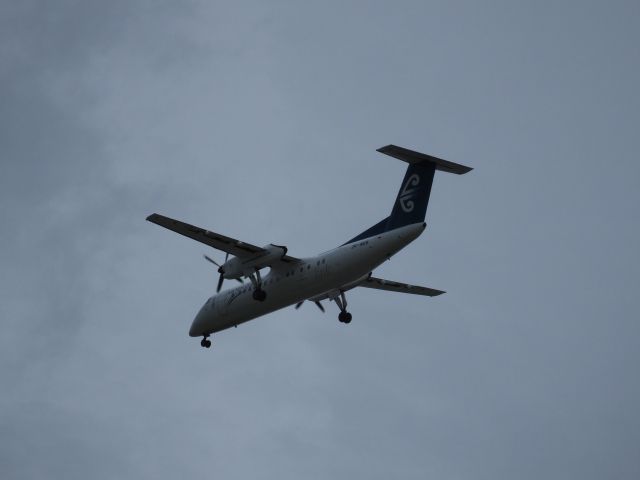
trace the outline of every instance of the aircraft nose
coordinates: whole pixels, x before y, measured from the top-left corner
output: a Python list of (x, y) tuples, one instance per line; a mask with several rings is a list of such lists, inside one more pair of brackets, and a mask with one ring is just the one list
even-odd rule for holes
[(204, 312), (206, 303), (200, 310), (192, 322), (191, 326), (189, 330), (189, 337), (196, 337), (204, 335), (204, 330), (205, 316)]

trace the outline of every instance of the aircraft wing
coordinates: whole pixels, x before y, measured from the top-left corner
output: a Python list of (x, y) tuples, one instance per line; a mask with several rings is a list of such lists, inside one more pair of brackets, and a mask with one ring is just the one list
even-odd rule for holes
[(382, 290), (428, 296), (437, 296), (446, 292), (434, 289), (425, 287), (407, 284), (374, 277), (368, 277), (356, 286)]
[(183, 222), (161, 215), (155, 213), (148, 216), (147, 220), (151, 222), (200, 242), (238, 257), (245, 257), (268, 252), (263, 248), (244, 242)]

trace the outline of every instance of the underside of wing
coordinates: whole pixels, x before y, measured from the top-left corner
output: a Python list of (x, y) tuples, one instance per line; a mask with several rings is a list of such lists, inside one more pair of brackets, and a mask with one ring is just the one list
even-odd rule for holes
[(238, 257), (246, 257), (267, 253), (266, 249), (213, 232), (167, 217), (155, 213), (147, 217), (147, 220), (175, 232), (217, 249)]
[(358, 284), (359, 287), (363, 287), (389, 291), (395, 292), (429, 296), (433, 297), (444, 293), (446, 292), (440, 290), (393, 281), (374, 277), (370, 277)]

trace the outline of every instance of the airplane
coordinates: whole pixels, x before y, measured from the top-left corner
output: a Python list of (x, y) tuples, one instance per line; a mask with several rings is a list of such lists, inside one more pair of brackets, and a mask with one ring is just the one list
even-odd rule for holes
[[(338, 321), (349, 325), (353, 315), (347, 311), (346, 291), (360, 287), (434, 297), (446, 293), (440, 290), (372, 277), (372, 271), (421, 235), (426, 227), (425, 218), (435, 170), (461, 175), (470, 172), (472, 168), (394, 145), (388, 145), (376, 151), (409, 163), (390, 215), (338, 247), (312, 257), (301, 258), (290, 256), (286, 246), (271, 244), (261, 247), (229, 237), (155, 213), (148, 216), (146, 220), (225, 252), (225, 261), (221, 264), (206, 255), (205, 259), (218, 267), (219, 276), (215, 295), (208, 298), (195, 317), (189, 330), (189, 337), (202, 337), (201, 347), (211, 348), (210, 335), (292, 305), (297, 309), (306, 301), (312, 302), (324, 313), (323, 300), (333, 301), (339, 308)], [(242, 285), (220, 292), (224, 279), (238, 281)], [(263, 276), (260, 271), (269, 267), (268, 275)]]

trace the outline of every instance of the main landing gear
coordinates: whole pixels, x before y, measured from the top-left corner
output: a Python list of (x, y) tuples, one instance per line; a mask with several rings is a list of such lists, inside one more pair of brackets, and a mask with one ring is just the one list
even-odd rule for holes
[(252, 296), (254, 300), (262, 302), (266, 299), (266, 293), (265, 291), (261, 289), (256, 289), (258, 290), (254, 290)]
[(201, 343), (201, 347), (206, 348), (210, 348), (212, 343), (211, 342), (208, 338), (208, 335), (205, 335), (202, 340)]
[(347, 324), (351, 322), (352, 318), (352, 314), (346, 311), (347, 305), (347, 301), (343, 291), (340, 291), (340, 295), (334, 298), (334, 300), (340, 309), (340, 312), (338, 316), (338, 320), (342, 323)]
[(252, 296), (254, 300), (262, 302), (266, 300), (267, 294), (262, 288), (262, 281), (259, 269), (255, 269), (255, 274), (250, 275), (249, 278), (254, 288)]
[(345, 323), (347, 324), (351, 322), (352, 318), (352, 314), (346, 311), (341, 311), (339, 314), (338, 318), (340, 322)]

